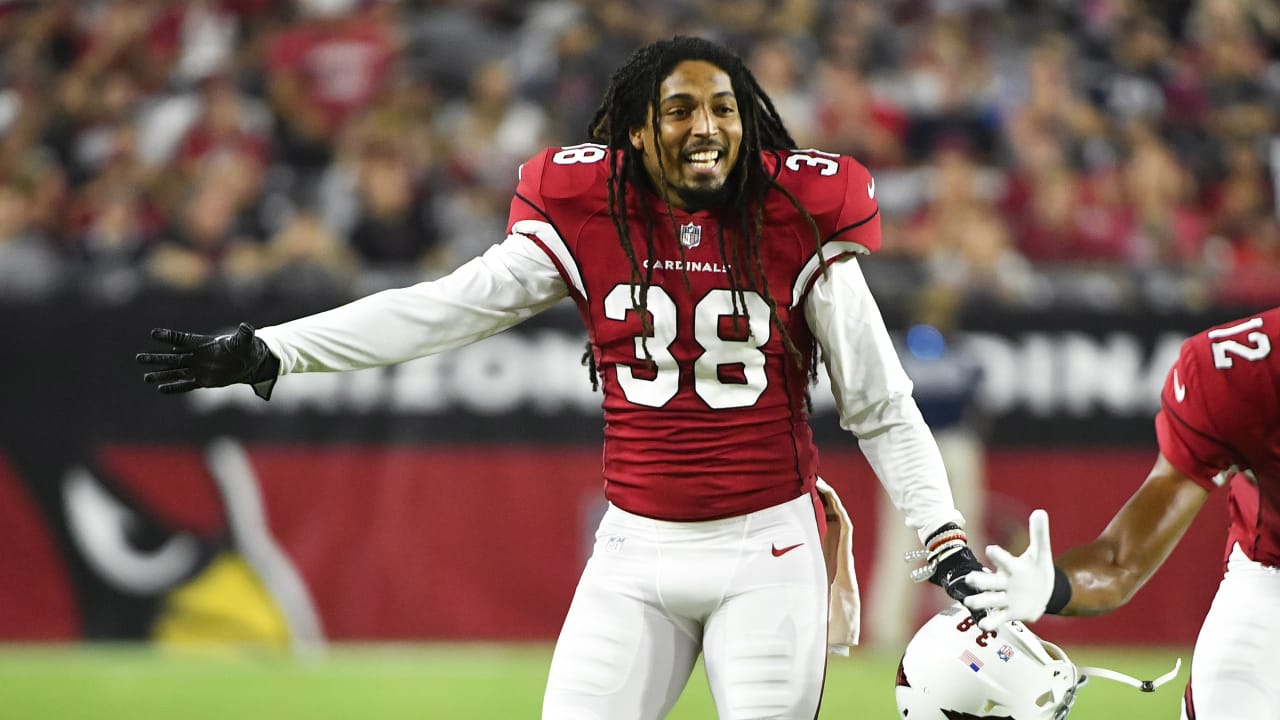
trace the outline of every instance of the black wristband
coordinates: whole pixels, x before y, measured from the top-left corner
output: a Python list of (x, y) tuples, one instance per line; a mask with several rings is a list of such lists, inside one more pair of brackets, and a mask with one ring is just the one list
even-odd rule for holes
[(1072, 590), (1070, 582), (1064, 571), (1059, 567), (1054, 565), (1054, 585), (1045, 609), (1048, 614), (1059, 614), (1069, 602), (1072, 595)]
[(935, 530), (926, 538), (925, 543), (926, 546), (930, 544), (935, 538), (944, 533), (951, 532), (956, 532), (963, 533), (962, 529), (956, 522), (948, 522)]

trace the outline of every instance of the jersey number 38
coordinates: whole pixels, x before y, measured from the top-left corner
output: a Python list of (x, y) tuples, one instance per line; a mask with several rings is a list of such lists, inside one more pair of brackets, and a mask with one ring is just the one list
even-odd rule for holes
[[(734, 314), (732, 291), (725, 289), (713, 289), (694, 305), (694, 338), (703, 351), (694, 362), (694, 391), (709, 406), (716, 409), (749, 407), (759, 399), (767, 384), (763, 347), (770, 338), (769, 307), (761, 296), (754, 292), (745, 292), (747, 331), (743, 340), (723, 338), (719, 330), (721, 317)], [(634, 338), (635, 356), (638, 361), (652, 360), (653, 378), (638, 377), (629, 365), (617, 364), (617, 379), (626, 398), (632, 403), (652, 407), (662, 407), (674, 397), (679, 389), (679, 366), (670, 349), (676, 340), (678, 306), (661, 286), (648, 289), (647, 306), (652, 318), (652, 335), (647, 342), (640, 335)], [(631, 284), (619, 284), (608, 293), (604, 301), (604, 313), (609, 319), (623, 321), (634, 308)], [(746, 382), (725, 382), (719, 370), (724, 366), (737, 366)]]

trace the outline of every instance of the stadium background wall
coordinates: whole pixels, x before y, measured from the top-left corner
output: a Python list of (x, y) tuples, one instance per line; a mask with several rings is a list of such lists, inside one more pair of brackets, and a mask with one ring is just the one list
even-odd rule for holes
[[(599, 475), (600, 410), (578, 361), (583, 337), (571, 308), (565, 306), (470, 348), (392, 369), (284, 378), (268, 404), (241, 387), (164, 399), (142, 384), (132, 359), (154, 325), (216, 331), (244, 318), (262, 326), (323, 308), (290, 302), (243, 307), (223, 299), (151, 298), (121, 306), (6, 306), (0, 310), (0, 337), (21, 339), (0, 352), (0, 548), (0, 642), (195, 637), (269, 643), (286, 642), (310, 621), (330, 640), (549, 639), (558, 628), (602, 510)], [(1165, 371), (1185, 334), (1231, 316), (993, 312), (968, 317), (965, 328), (987, 371), (979, 403), (988, 418), (988, 536), (1016, 546), (1030, 508), (1051, 507), (1055, 544), (1091, 539), (1145, 475), (1154, 454), (1151, 419)], [(1223, 494), (1217, 492), (1167, 565), (1129, 605), (1107, 616), (1071, 622), (1047, 618), (1045, 628), (1060, 643), (1189, 644), (1209, 603), (1222, 565), (1225, 519)], [(846, 500), (856, 523), (856, 556), (866, 594), (875, 547), (878, 486), (851, 439), (838, 428), (825, 389), (818, 388), (814, 424), (822, 449), (822, 472)], [(286, 581), (301, 580), (303, 602)], [(890, 307), (890, 327), (902, 326)]]

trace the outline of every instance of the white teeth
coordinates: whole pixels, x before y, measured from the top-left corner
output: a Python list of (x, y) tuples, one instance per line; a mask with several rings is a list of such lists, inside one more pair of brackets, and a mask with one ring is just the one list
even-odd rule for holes
[(689, 162), (693, 165), (705, 168), (710, 167), (716, 163), (719, 157), (719, 151), (702, 151), (689, 154)]

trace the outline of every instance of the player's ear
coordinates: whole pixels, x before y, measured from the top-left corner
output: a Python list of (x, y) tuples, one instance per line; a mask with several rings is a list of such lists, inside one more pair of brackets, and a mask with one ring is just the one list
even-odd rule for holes
[(631, 128), (629, 132), (629, 137), (632, 145), (635, 150), (643, 152), (644, 150), (644, 132), (645, 128), (641, 127)]

